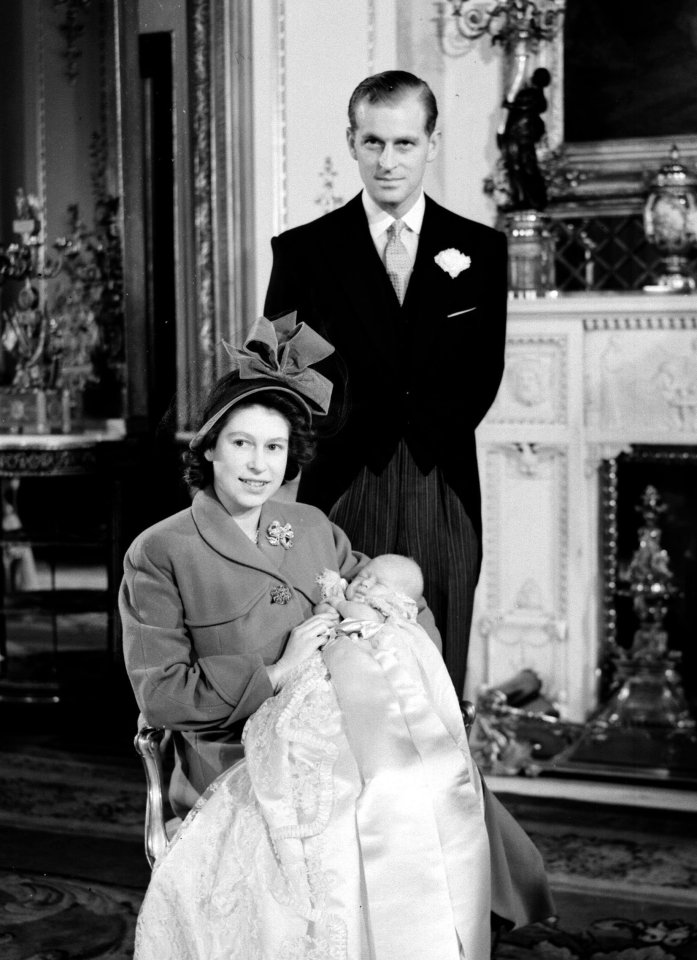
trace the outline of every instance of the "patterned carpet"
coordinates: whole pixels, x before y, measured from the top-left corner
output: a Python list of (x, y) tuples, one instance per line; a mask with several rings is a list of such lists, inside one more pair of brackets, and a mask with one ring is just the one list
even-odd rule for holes
[[(19, 752), (0, 753), (0, 959), (5, 960), (122, 960), (131, 957), (135, 920), (147, 877), (142, 848), (143, 781), (136, 757), (102, 762), (39, 751), (29, 755)], [(556, 927), (534, 925), (508, 934), (496, 945), (495, 960), (697, 960), (697, 820), (658, 812), (597, 811), (588, 805), (522, 802), (506, 797), (505, 802), (534, 838), (546, 861), (560, 916)]]
[(111, 960), (131, 960), (135, 925), (142, 894), (110, 886), (52, 876), (19, 874), (2, 871), (0, 875), (0, 956), (5, 960), (82, 960), (104, 958)]

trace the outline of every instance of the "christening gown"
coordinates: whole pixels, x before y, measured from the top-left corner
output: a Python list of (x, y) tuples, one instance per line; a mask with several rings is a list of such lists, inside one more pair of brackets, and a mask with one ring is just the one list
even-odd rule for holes
[(462, 960), (488, 960), (490, 953), (490, 861), (480, 778), (471, 758), (457, 697), (440, 655), (420, 625), (392, 614), (384, 624), (355, 621), (341, 625), (335, 639), (293, 671), (278, 694), (266, 701), (248, 721), (244, 733), (245, 759), (222, 774), (198, 801), (155, 868), (137, 923), (135, 960)]

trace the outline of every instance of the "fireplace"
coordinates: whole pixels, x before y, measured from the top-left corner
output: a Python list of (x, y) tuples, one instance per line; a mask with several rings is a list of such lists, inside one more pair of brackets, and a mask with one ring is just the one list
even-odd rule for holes
[(471, 700), (529, 668), (540, 677), (543, 695), (553, 703), (560, 717), (578, 730), (585, 729), (605, 706), (617, 681), (616, 658), (630, 650), (638, 623), (626, 577), (643, 519), (637, 510), (646, 487), (653, 484), (667, 508), (661, 515), (662, 547), (666, 550), (677, 591), (670, 599), (665, 620), (669, 649), (681, 655), (680, 675), (693, 712), (697, 701), (697, 296), (585, 295), (535, 301), (515, 301), (510, 305), (505, 375), (495, 403), (477, 432), (483, 505), (483, 566), (476, 596), (465, 696)]

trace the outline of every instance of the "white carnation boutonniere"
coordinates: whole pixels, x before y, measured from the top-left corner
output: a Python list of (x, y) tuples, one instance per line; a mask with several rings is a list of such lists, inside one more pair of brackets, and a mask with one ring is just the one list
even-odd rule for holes
[(439, 252), (434, 258), (437, 265), (443, 270), (449, 274), (451, 278), (455, 278), (462, 272), (470, 267), (471, 263), (471, 258), (455, 248), (449, 248)]

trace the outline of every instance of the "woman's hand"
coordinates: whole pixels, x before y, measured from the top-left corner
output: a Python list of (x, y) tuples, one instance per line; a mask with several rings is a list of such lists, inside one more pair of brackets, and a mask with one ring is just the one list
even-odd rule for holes
[(267, 667), (268, 674), (275, 691), (281, 688), (285, 677), (288, 673), (307, 659), (334, 635), (333, 625), (336, 621), (335, 611), (314, 615), (293, 629), (290, 634), (287, 645), (281, 658), (274, 664)]

